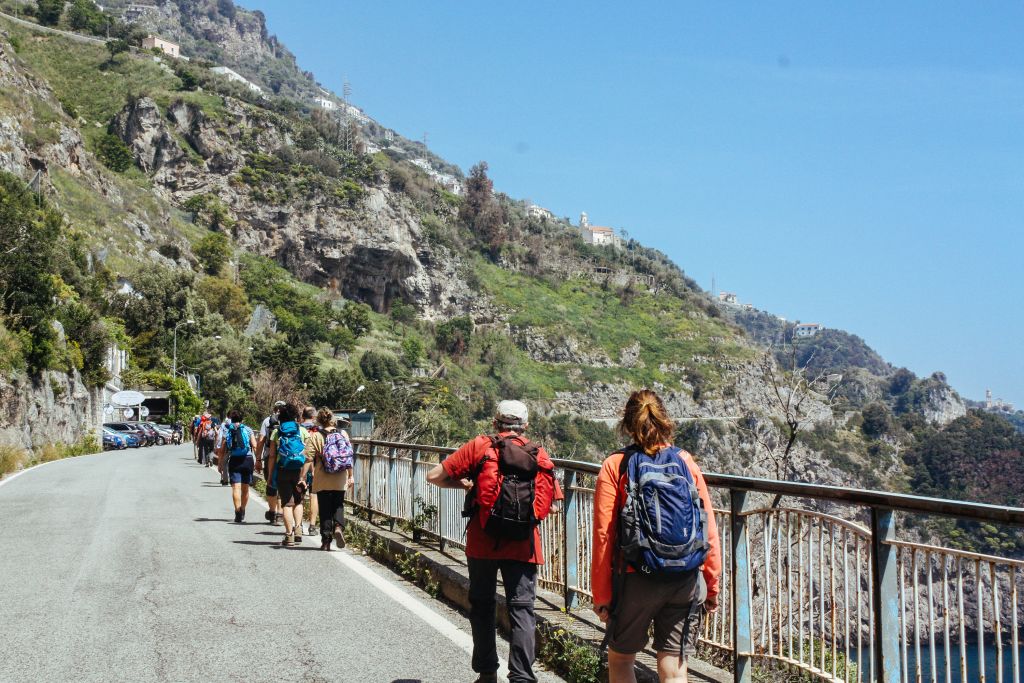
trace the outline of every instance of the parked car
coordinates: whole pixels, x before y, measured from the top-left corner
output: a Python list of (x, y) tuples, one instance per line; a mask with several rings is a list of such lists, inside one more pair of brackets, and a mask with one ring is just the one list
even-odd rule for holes
[(102, 433), (102, 440), (103, 450), (122, 450), (128, 448), (127, 440), (124, 435), (118, 433), (112, 430), (104, 429)]
[(158, 424), (149, 422), (151, 423), (146, 423), (158, 432), (160, 439), (158, 442), (161, 445), (172, 443), (173, 437), (173, 429), (168, 425)]
[(142, 431), (146, 435), (147, 441), (146, 445), (149, 446), (160, 443), (160, 435), (148, 422), (133, 421), (128, 423), (130, 425)]
[[(128, 441), (129, 447), (137, 448), (143, 445), (147, 445), (148, 438), (146, 433), (128, 423), (122, 422), (116, 422), (112, 423), (106, 423), (102, 426), (120, 434), (126, 435), (132, 437)], [(135, 443), (131, 443), (133, 439)]]

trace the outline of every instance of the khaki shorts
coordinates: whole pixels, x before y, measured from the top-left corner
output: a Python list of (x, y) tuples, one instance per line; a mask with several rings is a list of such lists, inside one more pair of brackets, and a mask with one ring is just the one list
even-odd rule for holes
[(623, 593), (618, 600), (616, 611), (612, 621), (612, 631), (609, 647), (622, 654), (635, 654), (647, 646), (650, 627), (653, 621), (653, 645), (656, 652), (680, 653), (686, 656), (695, 654), (706, 595), (706, 585), (700, 570), (696, 570), (673, 582), (668, 582), (638, 573), (628, 573), (625, 578)]

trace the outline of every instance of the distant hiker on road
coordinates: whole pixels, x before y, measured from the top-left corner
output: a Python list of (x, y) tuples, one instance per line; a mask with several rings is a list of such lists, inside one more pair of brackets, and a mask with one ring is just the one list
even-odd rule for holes
[(346, 544), (344, 536), (344, 501), (347, 488), (354, 484), (350, 475), (354, 460), (353, 448), (347, 433), (342, 429), (336, 429), (333, 411), (323, 407), (317, 414), (318, 431), (311, 434), (308, 443), (313, 459), (314, 475), (313, 479), (314, 497), (318, 502), (321, 518), (320, 528), (321, 550), (330, 551), (333, 538), (338, 548), (344, 548)]
[[(318, 534), (317, 523), (317, 519), (319, 511), (318, 500), (316, 496), (312, 494), (314, 482), (314, 468), (311, 468), (306, 477), (307, 490), (309, 497), (310, 518), (306, 535), (314, 536)], [(313, 434), (320, 430), (317, 420), (317, 409), (311, 405), (303, 409), (301, 426), (306, 429), (308, 433)]]
[(266, 498), (268, 505), (268, 510), (265, 515), (268, 522), (272, 525), (277, 525), (281, 523), (281, 513), (278, 498), (276, 474), (267, 467), (269, 456), (269, 436), (279, 425), (278, 415), (281, 408), (285, 406), (285, 402), (279, 400), (274, 405), (272, 414), (263, 420), (260, 430), (256, 449), (257, 461), (256, 465), (258, 473), (262, 471), (267, 483), (266, 492)]
[(235, 516), (235, 523), (243, 523), (249, 494), (249, 488), (252, 484), (255, 461), (253, 449), (256, 439), (252, 429), (243, 423), (241, 413), (237, 410), (232, 410), (228, 416), (229, 420), (223, 429), (225, 435), (218, 448), (219, 468), (222, 474), (230, 480)]
[(301, 523), (303, 512), (302, 502), (306, 492), (306, 475), (312, 465), (312, 459), (307, 455), (306, 444), (310, 434), (297, 423), (298, 411), (294, 405), (289, 403), (281, 408), (279, 414), (280, 425), (269, 436), (269, 447), (268, 470), (276, 477), (278, 495), (282, 509), (285, 532), (281, 545), (288, 546), (301, 541)]
[(605, 623), (610, 683), (635, 683), (634, 666), (636, 654), (647, 645), (651, 623), (660, 682), (687, 683), (687, 657), (695, 652), (702, 612), (717, 609), (721, 563), (721, 549), (711, 501), (703, 475), (690, 454), (672, 445), (674, 428), (657, 393), (645, 389), (631, 394), (618, 429), (633, 442), (626, 449), (611, 454), (602, 465), (595, 487), (594, 502), (591, 582), (595, 614)]
[(212, 464), (211, 456), (214, 450), (217, 436), (217, 425), (215, 419), (207, 409), (201, 416), (197, 434), (198, 453), (199, 463), (209, 468)]
[(544, 448), (529, 441), (523, 436), (528, 426), (528, 409), (521, 401), (500, 401), (493, 423), (495, 436), (482, 435), (465, 444), (427, 474), (427, 482), (443, 488), (462, 488), (468, 491), (464, 516), (468, 517), (466, 548), (470, 580), (470, 619), (474, 645), (471, 668), (479, 674), (478, 683), (497, 682), (498, 658), (496, 649), (495, 598), (497, 574), (501, 572), (511, 625), (509, 664), (509, 683), (536, 681), (532, 668), (535, 657), (535, 612), (537, 565), (543, 563), (542, 547), (538, 526), (562, 494), (553, 475), (554, 466)]

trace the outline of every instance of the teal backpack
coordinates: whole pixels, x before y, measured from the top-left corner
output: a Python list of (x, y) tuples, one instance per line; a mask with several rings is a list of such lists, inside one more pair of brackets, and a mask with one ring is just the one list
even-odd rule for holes
[(305, 462), (304, 444), (301, 437), (299, 425), (293, 421), (282, 422), (278, 429), (277, 457), (280, 469), (293, 470), (300, 469)]
[(251, 447), (249, 435), (249, 431), (242, 423), (229, 425), (227, 435), (227, 445), (231, 457), (243, 457), (248, 456)]

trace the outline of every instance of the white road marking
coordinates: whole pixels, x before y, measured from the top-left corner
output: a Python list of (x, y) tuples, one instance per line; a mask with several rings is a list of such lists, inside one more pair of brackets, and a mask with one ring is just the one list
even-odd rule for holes
[[(422, 620), (429, 626), (453, 642), (461, 649), (471, 656), (473, 651), (472, 637), (461, 630), (414, 595), (408, 593), (379, 575), (352, 555), (343, 551), (335, 550), (331, 553), (333, 558)], [(508, 677), (508, 662), (499, 656), (499, 681)], [(254, 495), (249, 498), (265, 508), (269, 509), (265, 500), (261, 497)]]

